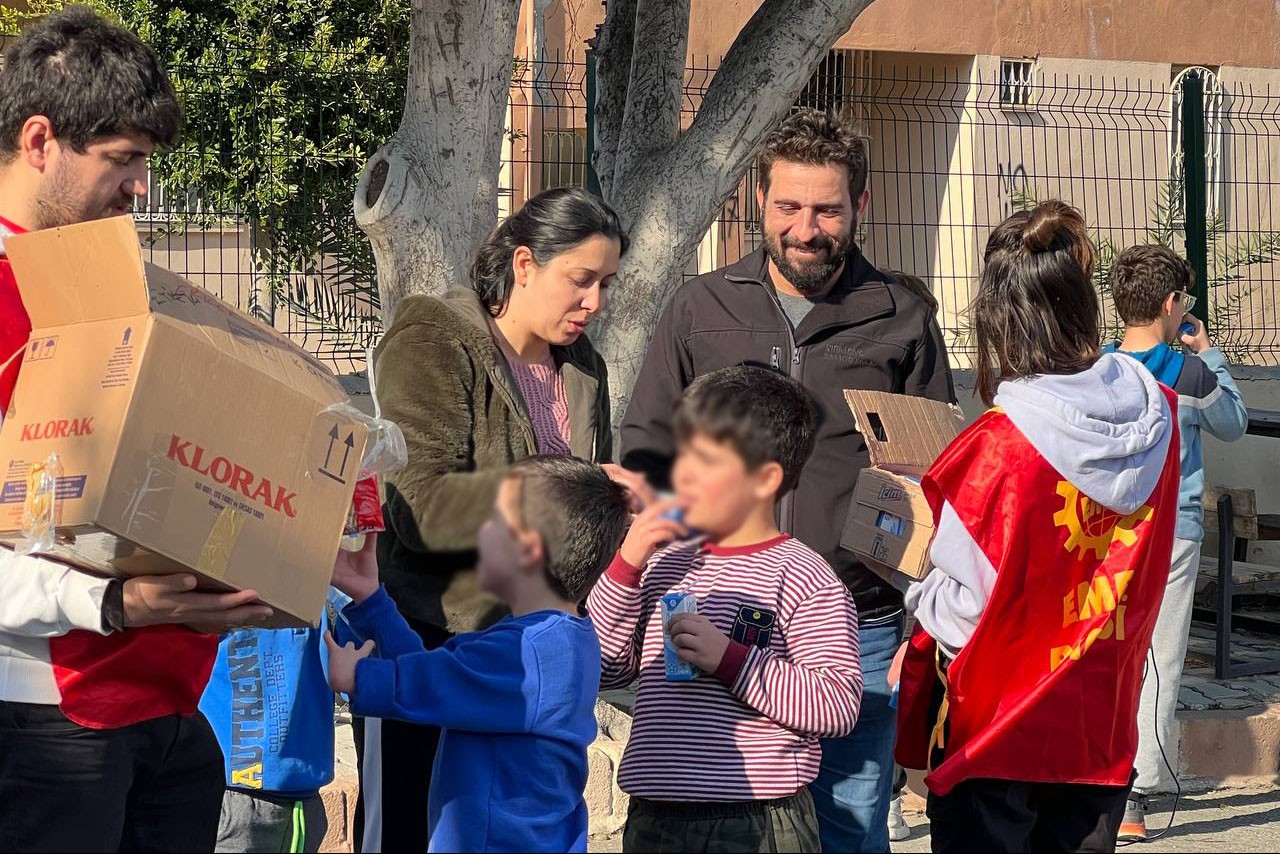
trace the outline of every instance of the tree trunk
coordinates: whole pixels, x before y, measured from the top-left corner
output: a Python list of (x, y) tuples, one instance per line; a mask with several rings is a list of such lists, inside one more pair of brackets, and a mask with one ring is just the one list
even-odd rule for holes
[[(615, 424), (622, 416), (655, 324), (724, 201), (737, 186), (763, 137), (790, 107), (826, 51), (873, 0), (764, 0), (727, 53), (689, 130), (679, 134), (681, 87), (688, 33), (689, 0), (610, 0), (598, 50), (600, 77), (596, 165), (606, 199), (615, 207), (633, 239), (607, 314), (597, 325), (596, 342), (610, 365)], [(398, 300), (411, 293), (437, 293), (467, 283), (472, 254), (496, 221), (499, 170), (519, 0), (413, 0), (410, 69), (403, 120), (397, 132), (369, 161), (357, 187), (354, 214), (374, 248), (384, 323), (391, 324)]]
[(354, 206), (357, 222), (370, 240), (376, 261), (383, 319), (390, 326), (398, 300), (412, 293), (437, 293), (466, 284), (473, 252), (496, 222), (501, 145), (508, 99), (519, 0), (413, 0), (409, 78), (404, 113), (398, 131), (368, 162), (356, 189)]
[[(671, 293), (679, 286), (702, 238), (730, 194), (735, 190), (763, 138), (790, 108), (826, 52), (873, 0), (765, 0), (734, 42), (715, 75), (693, 125), (675, 140), (661, 138), (681, 108), (679, 90), (661, 101), (651, 93), (671, 92), (672, 75), (683, 72), (684, 56), (661, 46), (654, 36), (680, 17), (658, 4), (625, 0), (616, 7), (636, 16), (634, 21), (605, 21), (604, 35), (612, 38), (629, 32), (635, 40), (630, 49), (613, 44), (601, 56), (601, 97), (616, 97), (626, 77), (626, 90), (645, 92), (647, 97), (627, 99), (625, 115), (616, 103), (597, 112), (598, 136), (607, 143), (599, 157), (609, 175), (601, 174), (602, 190), (631, 233), (634, 245), (624, 261), (606, 314), (593, 338), (609, 365), (614, 425), (621, 421), (652, 332)], [(603, 67), (616, 57), (630, 62), (630, 70)], [(608, 13), (613, 17), (616, 3), (609, 2)], [(635, 134), (631, 128), (659, 130)]]

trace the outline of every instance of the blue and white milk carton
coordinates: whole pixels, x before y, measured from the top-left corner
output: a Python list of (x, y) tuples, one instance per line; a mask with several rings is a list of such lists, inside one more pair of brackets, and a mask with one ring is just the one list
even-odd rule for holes
[(697, 596), (690, 592), (677, 592), (667, 594), (661, 597), (662, 615), (662, 623), (664, 635), (664, 650), (665, 676), (668, 681), (691, 681), (697, 677), (698, 669), (692, 664), (679, 659), (676, 646), (668, 633), (668, 627), (672, 618), (678, 615), (688, 613), (697, 613)]

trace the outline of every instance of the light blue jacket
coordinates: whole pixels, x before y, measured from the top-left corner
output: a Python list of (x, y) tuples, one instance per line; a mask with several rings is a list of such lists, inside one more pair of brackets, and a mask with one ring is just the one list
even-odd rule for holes
[(1178, 396), (1178, 417), (1181, 439), (1181, 482), (1177, 538), (1199, 542), (1204, 537), (1202, 497), (1205, 485), (1201, 431), (1223, 441), (1236, 441), (1245, 434), (1248, 423), (1247, 409), (1220, 349), (1211, 348), (1198, 355), (1186, 355), (1167, 345), (1160, 345), (1144, 352), (1134, 353), (1119, 350), (1117, 343), (1104, 347), (1104, 352), (1120, 352), (1135, 359), (1148, 368), (1158, 381), (1174, 390)]

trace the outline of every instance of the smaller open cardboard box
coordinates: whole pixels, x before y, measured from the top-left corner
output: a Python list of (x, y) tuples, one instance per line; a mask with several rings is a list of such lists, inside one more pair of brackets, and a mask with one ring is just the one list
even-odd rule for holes
[(841, 544), (896, 587), (923, 578), (931, 566), (929, 551), (935, 528), (932, 513), (920, 484), (923, 474), (964, 427), (964, 417), (959, 407), (919, 397), (861, 390), (845, 390), (846, 401), (867, 444), (872, 466), (860, 472)]

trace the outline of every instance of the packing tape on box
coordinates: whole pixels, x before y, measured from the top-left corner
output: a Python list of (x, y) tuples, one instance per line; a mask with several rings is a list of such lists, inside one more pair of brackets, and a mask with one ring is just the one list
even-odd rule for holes
[[(123, 511), (124, 529), (121, 533), (128, 537), (137, 538), (162, 528), (166, 523), (169, 506), (172, 501), (175, 465), (163, 452), (154, 451), (145, 455), (145, 462), (135, 467), (143, 473), (140, 484), (130, 494)], [(141, 455), (132, 458), (137, 460)]]
[(225, 577), (231, 554), (239, 538), (247, 515), (233, 507), (227, 506), (220, 512), (204, 542), (195, 568), (204, 575), (220, 579)]

